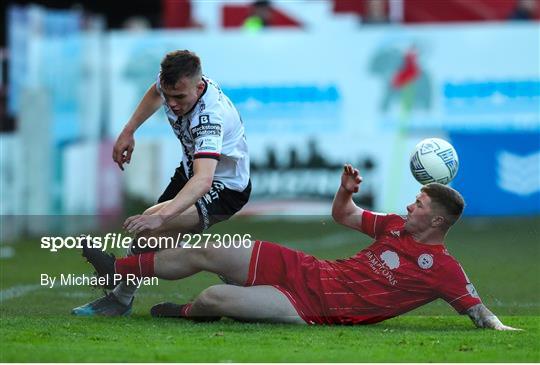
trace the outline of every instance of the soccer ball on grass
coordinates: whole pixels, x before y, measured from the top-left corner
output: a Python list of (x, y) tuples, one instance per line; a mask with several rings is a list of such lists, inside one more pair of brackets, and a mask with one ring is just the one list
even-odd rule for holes
[(458, 156), (453, 146), (445, 140), (438, 138), (429, 138), (423, 140), (415, 146), (410, 158), (410, 169), (415, 179), (423, 185), (433, 182), (437, 182), (443, 184), (447, 184), (453, 180), (457, 173), (459, 166)]

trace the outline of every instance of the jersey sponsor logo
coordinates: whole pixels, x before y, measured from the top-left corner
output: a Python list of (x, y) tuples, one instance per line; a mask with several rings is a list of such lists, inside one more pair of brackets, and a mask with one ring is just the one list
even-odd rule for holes
[(209, 115), (200, 115), (199, 118), (199, 124), (191, 129), (192, 134), (194, 139), (197, 139), (201, 137), (210, 136), (221, 136), (221, 124), (211, 123)]
[(475, 298), (479, 298), (479, 296), (473, 284), (469, 283), (466, 286), (466, 288), (470, 295)]
[(417, 261), (420, 268), (424, 269), (428, 269), (432, 267), (434, 262), (433, 256), (429, 254), (424, 253), (419, 256)]
[(395, 252), (387, 250), (382, 253), (380, 257), (383, 261), (391, 270), (396, 269), (399, 267), (400, 263), (399, 257)]
[[(384, 262), (379, 259), (372, 251), (367, 251), (363, 254), (365, 254), (369, 261), (368, 263), (370, 267), (375, 274), (381, 275), (386, 278), (391, 285), (394, 286), (398, 283), (397, 280), (391, 270), (390, 266)], [(381, 260), (383, 255), (393, 266), (397, 264), (396, 269), (399, 265), (399, 258), (395, 252), (389, 251), (385, 251), (381, 256)]]

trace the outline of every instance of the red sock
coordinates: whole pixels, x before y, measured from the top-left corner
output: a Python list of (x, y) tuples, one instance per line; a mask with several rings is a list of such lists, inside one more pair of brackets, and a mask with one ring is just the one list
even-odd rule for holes
[(212, 322), (220, 320), (222, 318), (219, 316), (193, 316), (191, 315), (191, 311), (193, 304), (194, 303), (187, 303), (181, 307), (180, 314), (181, 317), (197, 322)]
[(154, 259), (155, 251), (147, 253), (116, 259), (115, 264), (115, 272), (124, 276), (128, 274), (133, 274), (139, 277), (150, 277), (154, 276)]
[(192, 303), (188, 303), (184, 305), (183, 304), (180, 315), (183, 317), (189, 317), (189, 313), (191, 309), (192, 305)]

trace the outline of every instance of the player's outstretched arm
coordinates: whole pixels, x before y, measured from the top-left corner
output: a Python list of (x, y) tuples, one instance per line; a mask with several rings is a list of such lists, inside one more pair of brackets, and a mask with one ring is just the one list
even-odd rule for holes
[(167, 203), (159, 210), (158, 214), (164, 216), (168, 220), (182, 213), (195, 203), (211, 189), (214, 175), (217, 165), (217, 160), (209, 158), (200, 158), (194, 160), (193, 166), (194, 174), (175, 197)]
[(116, 162), (120, 169), (124, 170), (123, 165), (125, 163), (130, 163), (132, 153), (135, 145), (134, 136), (135, 131), (153, 114), (154, 114), (161, 104), (161, 97), (156, 89), (156, 85), (154, 82), (146, 92), (130, 119), (124, 127), (117, 139), (113, 149), (113, 153), (112, 157), (114, 162)]
[(354, 168), (349, 164), (345, 164), (341, 179), (341, 184), (334, 198), (332, 209), (332, 217), (336, 222), (360, 231), (362, 219), (363, 209), (358, 207), (352, 200), (352, 195), (360, 190), (359, 188), (363, 178), (359, 175), (359, 170)]
[(484, 304), (478, 304), (473, 306), (466, 311), (467, 314), (478, 328), (487, 328), (504, 331), (505, 330), (521, 330), (516, 328), (510, 327), (503, 324)]
[(160, 227), (165, 223), (184, 212), (211, 189), (214, 174), (217, 164), (217, 160), (206, 158), (202, 158), (194, 160), (194, 174), (174, 198), (164, 203), (160, 204), (161, 208), (149, 214), (136, 215), (128, 218), (124, 223), (124, 228), (130, 233), (139, 233), (145, 230), (154, 230)]

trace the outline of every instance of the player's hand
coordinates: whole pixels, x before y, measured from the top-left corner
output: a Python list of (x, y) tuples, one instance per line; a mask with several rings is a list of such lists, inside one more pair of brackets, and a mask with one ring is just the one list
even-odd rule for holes
[(159, 215), (136, 215), (126, 219), (124, 223), (123, 227), (127, 232), (136, 234), (146, 230), (153, 230), (159, 228), (164, 222), (164, 217)]
[(349, 164), (345, 164), (343, 173), (341, 179), (341, 186), (347, 191), (351, 193), (355, 193), (359, 191), (359, 186), (363, 179), (359, 174), (359, 170), (353, 167)]
[(113, 153), (112, 157), (114, 162), (118, 165), (121, 170), (124, 170), (123, 164), (125, 163), (129, 164), (131, 160), (132, 153), (135, 146), (135, 142), (133, 134), (124, 130), (120, 134), (117, 139), (113, 149)]
[(500, 331), (522, 331), (522, 329), (510, 327), (511, 326), (507, 326), (501, 323), (501, 324), (496, 325), (493, 329)]

